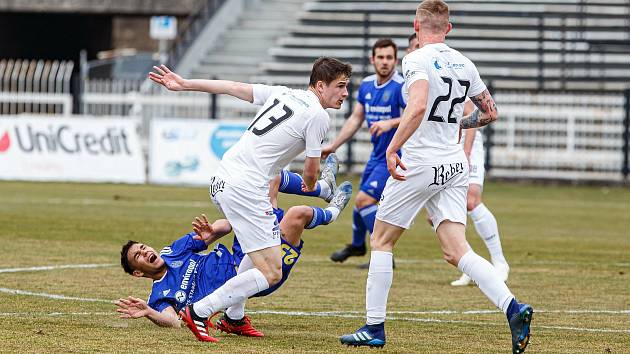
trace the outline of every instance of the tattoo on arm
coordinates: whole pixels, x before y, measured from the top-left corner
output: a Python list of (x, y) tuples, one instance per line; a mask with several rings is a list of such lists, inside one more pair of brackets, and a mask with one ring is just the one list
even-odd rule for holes
[(486, 89), (480, 94), (471, 98), (472, 101), (478, 109), (466, 117), (461, 120), (460, 124), (463, 129), (475, 128), (484, 126), (496, 120), (497, 112), (496, 104), (488, 90)]

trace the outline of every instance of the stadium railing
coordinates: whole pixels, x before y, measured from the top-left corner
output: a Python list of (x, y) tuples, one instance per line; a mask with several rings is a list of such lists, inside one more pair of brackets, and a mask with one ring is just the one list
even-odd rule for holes
[(74, 65), (73, 61), (2, 59), (0, 63), (0, 114), (4, 115), (11, 114), (33, 113), (38, 114), (55, 114), (68, 115), (72, 114), (73, 98), (70, 89), (72, 73)]

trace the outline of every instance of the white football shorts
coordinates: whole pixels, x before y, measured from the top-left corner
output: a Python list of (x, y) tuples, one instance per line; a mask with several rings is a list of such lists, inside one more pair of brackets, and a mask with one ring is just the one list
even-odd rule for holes
[(209, 189), (210, 198), (214, 204), (230, 223), (244, 253), (248, 253), (267, 248), (280, 245), (280, 229), (268, 195), (257, 193), (231, 186), (217, 176), (212, 177)]
[(470, 156), (470, 163), (469, 170), (470, 168), (469, 184), (475, 184), (483, 186), (485, 173), (485, 153), (483, 143), (483, 139), (476, 138), (473, 144)]
[(467, 162), (461, 162), (438, 165), (407, 166), (408, 170), (404, 172), (407, 181), (400, 181), (389, 178), (384, 189), (376, 216), (377, 219), (402, 228), (409, 229), (421, 209), (425, 206), (432, 219), (434, 230), (445, 220), (466, 224), (467, 216), (467, 207), (466, 207), (469, 171)]

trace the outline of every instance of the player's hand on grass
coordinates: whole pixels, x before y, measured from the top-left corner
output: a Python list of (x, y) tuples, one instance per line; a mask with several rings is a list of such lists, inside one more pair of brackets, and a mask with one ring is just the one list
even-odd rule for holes
[(194, 239), (198, 240), (207, 241), (213, 237), (213, 231), (214, 231), (212, 226), (209, 222), (205, 214), (201, 214), (201, 217), (195, 217), (192, 223), (193, 227), (193, 231), (198, 235), (193, 237)]
[(120, 299), (114, 303), (119, 307), (115, 310), (120, 314), (120, 318), (131, 319), (135, 319), (147, 316), (151, 310), (145, 301), (141, 299), (130, 296), (126, 299)]
[(369, 130), (371, 135), (379, 136), (386, 132), (390, 131), (393, 127), (393, 126), (390, 121), (386, 120), (382, 121), (376, 122), (372, 124)]
[(174, 91), (180, 91), (185, 90), (185, 84), (186, 80), (170, 70), (169, 68), (162, 64), (160, 67), (156, 66), (153, 66), (155, 72), (149, 72), (149, 78), (153, 81), (157, 83), (162, 85), (168, 89)]
[(387, 167), (390, 174), (395, 180), (405, 181), (406, 177), (398, 172), (397, 168), (399, 165), (402, 170), (407, 170), (406, 166), (402, 163), (400, 158), (396, 152), (387, 151), (386, 154)]

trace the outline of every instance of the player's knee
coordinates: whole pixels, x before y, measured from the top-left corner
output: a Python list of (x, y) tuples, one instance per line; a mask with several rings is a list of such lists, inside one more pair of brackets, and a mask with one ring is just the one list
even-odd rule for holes
[(368, 206), (376, 204), (377, 201), (375, 199), (368, 195), (363, 192), (359, 192), (356, 197), (355, 202), (356, 207), (360, 209)]
[(281, 280), (282, 276), (282, 269), (281, 265), (269, 267), (264, 274), (265, 277), (270, 287), (276, 284)]
[(394, 246), (394, 244), (393, 240), (388, 239), (384, 237), (374, 237), (374, 235), (373, 234), (370, 238), (370, 246), (373, 251), (392, 251)]
[(448, 249), (443, 249), (443, 256), (444, 260), (450, 264), (451, 264), (456, 267), (458, 266), (460, 260), (467, 251), (469, 247), (456, 247)]
[(476, 208), (479, 204), (479, 200), (475, 198), (471, 198), (467, 200), (467, 211), (470, 212)]

